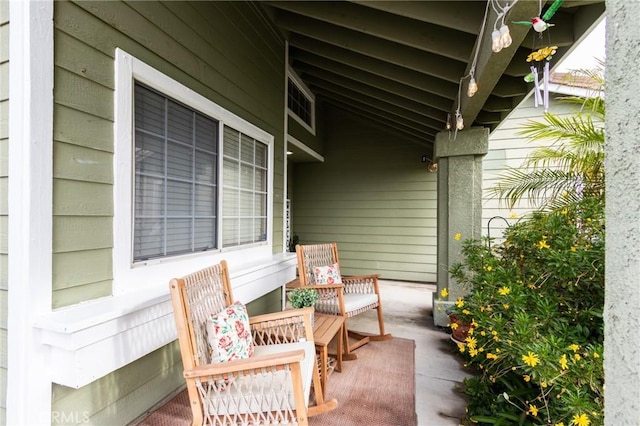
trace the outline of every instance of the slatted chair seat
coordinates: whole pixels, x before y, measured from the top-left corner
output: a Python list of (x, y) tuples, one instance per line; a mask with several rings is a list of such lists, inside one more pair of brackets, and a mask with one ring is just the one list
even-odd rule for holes
[[(171, 279), (170, 286), (172, 303), (184, 368), (184, 372), (193, 418), (192, 425), (270, 425), (283, 424), (308, 425), (308, 417), (336, 409), (336, 400), (324, 401), (319, 377), (311, 324), (312, 308), (298, 309), (256, 316), (249, 319), (249, 331), (253, 345), (253, 355), (244, 359), (234, 359), (221, 362), (215, 361), (207, 337), (207, 332), (214, 333), (210, 323), (212, 315), (229, 309), (232, 305), (233, 299), (227, 264), (223, 262), (181, 278)], [(316, 404), (309, 406), (310, 391), (313, 384)]]
[[(356, 356), (351, 352), (372, 340), (387, 340), (393, 337), (385, 332), (382, 305), (378, 285), (378, 275), (344, 276), (339, 273), (337, 278), (332, 275), (331, 279), (337, 279), (341, 282), (319, 282), (318, 270), (329, 268), (340, 270), (337, 243), (322, 244), (296, 245), (298, 276), (301, 287), (311, 288), (319, 293), (319, 299), (315, 306), (316, 312), (344, 316), (346, 326), (344, 327), (346, 352), (345, 359), (352, 359)], [(349, 329), (347, 319), (374, 309), (377, 311), (379, 334), (365, 334)], [(351, 343), (349, 337), (354, 337), (358, 340)]]

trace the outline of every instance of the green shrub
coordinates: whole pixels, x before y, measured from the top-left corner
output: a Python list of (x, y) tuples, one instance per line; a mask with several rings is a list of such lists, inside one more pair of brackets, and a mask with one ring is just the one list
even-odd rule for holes
[(319, 297), (318, 293), (314, 290), (310, 288), (296, 288), (289, 293), (288, 297), (291, 304), (293, 308), (301, 308), (314, 306), (317, 301)]
[(604, 207), (601, 197), (594, 197), (545, 213), (535, 213), (531, 219), (507, 228), (504, 243), (489, 247), (489, 241), (466, 241), (463, 245), (463, 262), (452, 266), (450, 273), (456, 281), (469, 286), (470, 293), (457, 301), (457, 314), (474, 325), (465, 343), (458, 346), (468, 364), (478, 369), (480, 374), (464, 383), (470, 401), (467, 408), (470, 419), (476, 422), (502, 424), (603, 425), (603, 374), (604, 238)]

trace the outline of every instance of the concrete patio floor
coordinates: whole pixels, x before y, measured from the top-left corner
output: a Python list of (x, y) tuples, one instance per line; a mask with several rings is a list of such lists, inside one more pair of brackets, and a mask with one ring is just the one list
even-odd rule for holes
[[(435, 284), (410, 283), (397, 281), (381, 280), (379, 284), (382, 299), (385, 322), (385, 331), (397, 337), (415, 340), (416, 409), (419, 426), (458, 426), (465, 411), (465, 399), (459, 388), (464, 378), (469, 376), (471, 372), (464, 368), (460, 357), (456, 356), (457, 347), (450, 339), (450, 335), (433, 324), (432, 311), (432, 292), (436, 291)], [(349, 328), (365, 332), (377, 333), (377, 317), (375, 311), (362, 314), (349, 320)], [(348, 362), (344, 367), (348, 369)]]

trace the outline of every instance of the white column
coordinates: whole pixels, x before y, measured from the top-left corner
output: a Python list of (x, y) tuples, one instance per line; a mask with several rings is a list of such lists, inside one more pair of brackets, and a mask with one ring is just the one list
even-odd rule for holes
[(604, 309), (605, 339), (604, 369), (605, 373), (605, 426), (640, 425), (640, 335), (634, 329), (640, 321), (640, 105), (638, 94), (638, 47), (640, 43), (640, 28), (637, 22), (640, 12), (640, 2), (636, 0), (607, 0), (606, 77), (606, 143), (605, 147), (606, 201), (605, 305)]
[(48, 352), (42, 344), (33, 325), (35, 317), (51, 311), (52, 289), (52, 191), (53, 87), (53, 0), (36, 1), (12, 1), (9, 6), (10, 27), (9, 64), (9, 119), (8, 258), (8, 322), (7, 425), (51, 424), (51, 381), (47, 370), (54, 367), (47, 362)]

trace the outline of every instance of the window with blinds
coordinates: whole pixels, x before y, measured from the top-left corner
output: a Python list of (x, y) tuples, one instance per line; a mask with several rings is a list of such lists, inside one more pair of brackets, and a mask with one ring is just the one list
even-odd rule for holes
[(218, 122), (159, 93), (135, 82), (134, 113), (135, 163), (133, 260), (137, 261), (209, 250), (217, 248), (218, 164)]
[(267, 241), (267, 168), (268, 156), (267, 146), (261, 142), (229, 127), (225, 127), (223, 139), (223, 191), (222, 240), (222, 247), (228, 247)]
[(313, 134), (315, 134), (315, 97), (311, 91), (297, 74), (292, 67), (288, 67), (287, 102), (287, 107), (290, 115), (304, 127), (308, 129)]

